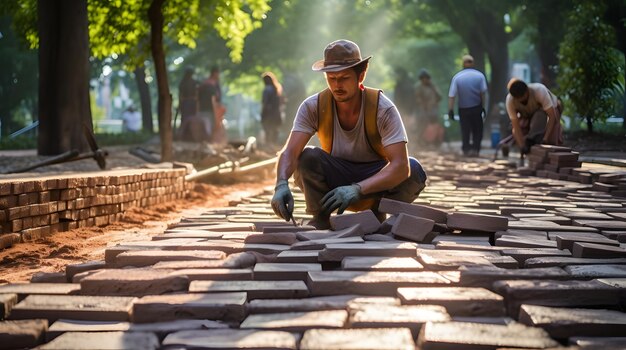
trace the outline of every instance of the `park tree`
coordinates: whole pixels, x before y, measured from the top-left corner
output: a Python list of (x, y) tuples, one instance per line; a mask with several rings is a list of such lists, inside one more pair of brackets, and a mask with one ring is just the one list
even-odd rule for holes
[(541, 62), (541, 82), (549, 88), (555, 87), (557, 71), (559, 46), (563, 40), (566, 30), (565, 21), (561, 20), (555, 20), (554, 15), (560, 13), (559, 17), (568, 13), (572, 6), (571, 0), (525, 0), (522, 8), (517, 14), (517, 21), (519, 25), (524, 27), (530, 34), (530, 38), (534, 42), (536, 51)]
[[(626, 3), (622, 0), (604, 0), (607, 5), (604, 17), (609, 25), (613, 27), (616, 35), (615, 46), (622, 54), (624, 63), (626, 63)], [(621, 110), (623, 118), (623, 129), (626, 129), (626, 66), (622, 71), (622, 77), (620, 80), (620, 84), (617, 84), (615, 91), (615, 95), (621, 94)]]
[(620, 74), (618, 56), (613, 46), (615, 39), (613, 28), (604, 22), (603, 17), (605, 6), (601, 3), (578, 0), (568, 16), (567, 23), (568, 31), (561, 45), (559, 54), (560, 58), (558, 82), (560, 93), (570, 102), (571, 108), (566, 104), (567, 111), (578, 115), (586, 121), (588, 133), (593, 133), (593, 123), (598, 120), (603, 121), (611, 114), (613, 105), (608, 97)]
[(490, 107), (505, 100), (506, 95), (506, 86), (509, 76), (508, 67), (509, 61), (508, 42), (520, 33), (507, 31), (507, 26), (504, 19), (506, 14), (514, 12), (520, 6), (519, 1), (481, 0), (471, 1), (437, 0), (430, 0), (426, 3), (441, 16), (447, 19), (450, 26), (462, 39), (466, 45), (469, 52), (475, 59), (475, 65), (477, 69), (485, 72), (485, 56), (488, 60), (491, 71), (489, 77), (489, 93)]
[(37, 98), (35, 92), (37, 88), (37, 71), (31, 68), (37, 64), (37, 54), (26, 46), (23, 41), (19, 39), (11, 28), (11, 17), (4, 15), (0, 15), (0, 68), (0, 111), (0, 121), (1, 137), (4, 138), (24, 126), (23, 122), (13, 116), (20, 110), (29, 112), (36, 116), (37, 102)]
[[(216, 31), (225, 41), (233, 61), (241, 61), (245, 37), (261, 25), (261, 21), (270, 8), (266, 0), (137, 0), (117, 1), (97, 0), (21, 1), (13, 0), (10, 7), (14, 16), (20, 19), (18, 27), (20, 32), (31, 44), (33, 48), (40, 47), (40, 63), (47, 66), (40, 68), (40, 78), (52, 70), (52, 78), (70, 74), (72, 78), (65, 80), (47, 80), (44, 87), (40, 80), (40, 106), (51, 106), (64, 112), (60, 114), (49, 114), (53, 125), (49, 130), (40, 125), (40, 154), (55, 154), (64, 151), (64, 147), (79, 148), (70, 142), (82, 141), (84, 146), (81, 123), (85, 122), (91, 127), (91, 117), (88, 94), (88, 61), (90, 49), (93, 55), (101, 58), (112, 54), (129, 56), (128, 67), (139, 68), (148, 56), (152, 59), (157, 79), (159, 102), (159, 131), (161, 139), (161, 156), (164, 161), (172, 159), (172, 104), (167, 77), (166, 46), (176, 44), (185, 45), (193, 49), (195, 45), (195, 38), (202, 29)], [(81, 86), (82, 91), (74, 93), (78, 98), (68, 102), (62, 86)], [(53, 147), (41, 148), (47, 142), (58, 143)], [(40, 109), (40, 119), (43, 124), (44, 112)], [(34, 24), (41, 21), (40, 32)], [(67, 28), (71, 28), (71, 33), (66, 33)], [(58, 56), (49, 58), (48, 54)]]

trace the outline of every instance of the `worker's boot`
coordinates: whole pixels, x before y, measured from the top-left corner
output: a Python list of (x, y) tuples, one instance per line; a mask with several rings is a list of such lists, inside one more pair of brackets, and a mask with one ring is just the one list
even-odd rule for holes
[(330, 214), (320, 213), (313, 216), (313, 217), (307, 224), (314, 227), (318, 230), (326, 230), (330, 229), (330, 219), (329, 221)]

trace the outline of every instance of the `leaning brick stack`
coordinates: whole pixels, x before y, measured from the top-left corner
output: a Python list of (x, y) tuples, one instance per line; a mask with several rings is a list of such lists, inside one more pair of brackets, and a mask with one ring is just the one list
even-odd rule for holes
[(596, 169), (581, 169), (582, 163), (579, 159), (579, 153), (573, 151), (568, 147), (544, 145), (534, 145), (527, 157), (529, 165), (518, 169), (519, 175), (530, 176), (535, 176), (552, 179), (569, 181), (592, 185), (593, 190), (609, 193), (621, 197), (626, 197), (626, 172), (622, 171), (617, 172), (604, 169), (600, 170)]
[(581, 168), (581, 163), (578, 159), (579, 153), (573, 151), (568, 147), (545, 145), (534, 145), (527, 157), (529, 164), (527, 168), (520, 169), (521, 175), (531, 175), (558, 180), (566, 180), (579, 182), (579, 178), (574, 174), (572, 174), (573, 169)]
[(127, 209), (134, 207), (146, 207), (181, 198), (185, 196), (185, 169), (139, 169), (68, 175), (5, 179), (0, 180), (0, 249), (17, 242), (37, 239), (56, 232), (91, 226), (102, 226), (118, 220)]

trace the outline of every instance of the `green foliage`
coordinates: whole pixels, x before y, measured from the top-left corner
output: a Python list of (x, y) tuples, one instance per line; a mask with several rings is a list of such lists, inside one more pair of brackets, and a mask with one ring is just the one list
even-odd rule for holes
[(21, 135), (14, 138), (5, 137), (0, 140), (0, 150), (11, 150), (28, 149), (32, 149), (37, 147), (37, 141), (36, 137), (31, 136), (27, 135)]
[(619, 68), (618, 53), (612, 47), (615, 39), (613, 28), (602, 21), (603, 5), (599, 3), (581, 0), (577, 2), (568, 19), (568, 31), (561, 45), (559, 55), (560, 59), (558, 81), (560, 93), (571, 103), (566, 103), (566, 114), (577, 115), (587, 119), (590, 127), (593, 121), (603, 121), (614, 112), (612, 99), (607, 98), (617, 81), (623, 67)]
[(37, 70), (32, 68), (37, 66), (37, 53), (27, 48), (24, 44), (15, 34), (11, 27), (11, 19), (7, 16), (0, 16), (0, 68), (0, 113), (1, 135), (7, 135), (30, 123), (32, 118), (30, 114), (34, 111), (37, 104)]

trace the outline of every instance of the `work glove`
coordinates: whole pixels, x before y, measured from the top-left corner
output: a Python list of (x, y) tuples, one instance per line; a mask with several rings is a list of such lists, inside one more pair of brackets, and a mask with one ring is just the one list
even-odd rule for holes
[(323, 212), (330, 213), (336, 209), (338, 209), (336, 214), (341, 214), (352, 204), (358, 201), (362, 196), (360, 186), (356, 183), (351, 185), (341, 186), (334, 189), (329, 192), (322, 198), (321, 203)]
[(294, 199), (289, 187), (287, 180), (279, 180), (276, 185), (271, 203), (272, 208), (276, 215), (282, 218), (287, 221), (291, 220), (294, 207)]
[(448, 111), (448, 116), (449, 120), (455, 120), (455, 117), (454, 112), (452, 109)]

